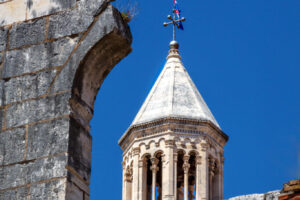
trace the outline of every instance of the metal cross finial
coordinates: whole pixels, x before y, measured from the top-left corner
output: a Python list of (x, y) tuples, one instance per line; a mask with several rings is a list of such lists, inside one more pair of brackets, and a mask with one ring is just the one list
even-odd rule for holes
[(170, 15), (167, 16), (168, 19), (172, 21), (168, 22), (164, 22), (164, 24), (163, 24), (165, 27), (171, 24), (173, 24), (173, 40), (175, 40), (175, 27), (180, 28), (180, 22), (184, 22), (186, 19), (183, 17), (179, 19), (176, 20), (175, 15), (175, 10), (173, 10), (173, 17)]

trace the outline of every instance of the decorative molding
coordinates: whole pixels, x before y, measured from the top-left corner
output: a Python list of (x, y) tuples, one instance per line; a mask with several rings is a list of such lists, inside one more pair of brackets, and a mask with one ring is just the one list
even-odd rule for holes
[(202, 157), (200, 156), (196, 156), (196, 163), (197, 165), (201, 165), (202, 164), (201, 160), (202, 162)]
[(133, 148), (132, 152), (134, 156), (137, 155), (139, 155), (140, 151), (140, 147), (135, 147), (137, 148)]

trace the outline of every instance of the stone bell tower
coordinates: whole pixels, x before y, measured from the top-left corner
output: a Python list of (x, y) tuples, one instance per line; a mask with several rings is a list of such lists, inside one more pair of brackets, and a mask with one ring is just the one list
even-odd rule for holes
[(123, 151), (123, 200), (223, 200), (224, 154), (224, 146), (229, 138), (221, 129), (184, 67), (178, 50), (179, 46), (176, 41), (172, 41), (166, 63), (162, 71), (141, 108), (135, 118), (131, 125), (119, 141), (119, 143)]

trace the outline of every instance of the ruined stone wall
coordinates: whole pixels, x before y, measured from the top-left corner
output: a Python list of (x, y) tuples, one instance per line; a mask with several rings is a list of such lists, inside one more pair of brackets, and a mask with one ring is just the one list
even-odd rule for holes
[(102, 82), (111, 69), (115, 65), (130, 52), (131, 36), (129, 28), (124, 22), (119, 12), (110, 5), (108, 0), (0, 0), (0, 131), (0, 199), (9, 200), (64, 199), (89, 200), (89, 185), (91, 170), (91, 140), (89, 122), (93, 115), (93, 106), (96, 95)]

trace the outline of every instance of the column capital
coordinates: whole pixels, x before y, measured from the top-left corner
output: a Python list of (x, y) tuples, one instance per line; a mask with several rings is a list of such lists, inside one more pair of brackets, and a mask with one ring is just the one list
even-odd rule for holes
[(190, 164), (186, 163), (184, 163), (183, 166), (184, 174), (187, 174), (189, 172)]
[(124, 161), (122, 161), (122, 166), (124, 170), (126, 167), (126, 162)]
[(201, 160), (202, 162), (202, 157), (198, 155), (197, 157), (196, 155), (196, 164), (200, 165), (202, 163)]
[(174, 159), (174, 162), (177, 162), (178, 160), (178, 153), (174, 153), (173, 155)]
[(183, 159), (184, 162), (188, 162), (190, 157), (189, 155), (185, 155), (184, 154)]
[(221, 158), (221, 162), (223, 165), (225, 161), (225, 157), (223, 155)]
[(213, 176), (214, 176), (216, 168), (216, 163), (214, 158), (209, 158), (209, 173)]
[(201, 149), (202, 151), (206, 151), (208, 149), (209, 145), (206, 143), (201, 143)]
[(125, 174), (125, 181), (131, 182), (132, 180), (132, 169), (131, 168), (127, 168)]
[(154, 173), (158, 172), (159, 171), (159, 167), (156, 165), (152, 165), (150, 168), (150, 170)]
[(173, 140), (166, 140), (165, 143), (166, 147), (174, 147), (175, 143), (175, 141)]
[(146, 165), (146, 161), (144, 159), (140, 159), (142, 160), (139, 160), (139, 162), (138, 166), (140, 167), (144, 167)]
[(135, 147), (137, 148), (133, 148), (132, 153), (133, 151), (133, 155), (139, 155), (140, 151), (140, 147)]
[(152, 164), (153, 165), (157, 165), (159, 161), (156, 157), (152, 157), (150, 160)]

